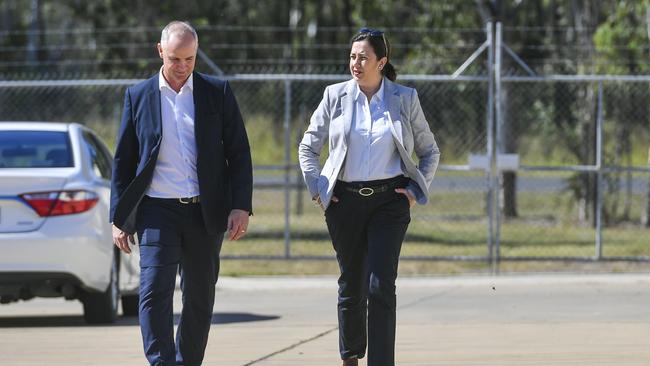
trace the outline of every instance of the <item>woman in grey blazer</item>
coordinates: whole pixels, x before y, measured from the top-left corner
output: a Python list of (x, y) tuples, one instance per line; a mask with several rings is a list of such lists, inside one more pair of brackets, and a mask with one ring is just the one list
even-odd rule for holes
[[(352, 77), (349, 81), (328, 86), (319, 105), (311, 117), (310, 124), (299, 146), (299, 160), (305, 181), (313, 199), (325, 212), (326, 222), (340, 268), (338, 307), (340, 353), (344, 365), (357, 365), (357, 359), (365, 356), (367, 345), (369, 366), (394, 365), (396, 295), (395, 288), (399, 255), (406, 230), (410, 221), (410, 207), (416, 203), (425, 204), (428, 200), (428, 192), (439, 161), (439, 150), (422, 110), (416, 90), (394, 83), (397, 74), (390, 62), (390, 48), (384, 32), (363, 28), (352, 39), (349, 66)], [(325, 141), (329, 147), (329, 156), (321, 169), (319, 162), (319, 156)], [(419, 160), (417, 165), (412, 159), (413, 151)]]

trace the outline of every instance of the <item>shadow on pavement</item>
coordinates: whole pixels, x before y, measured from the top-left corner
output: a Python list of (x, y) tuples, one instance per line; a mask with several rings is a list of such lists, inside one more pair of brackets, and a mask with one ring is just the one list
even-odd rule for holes
[[(28, 316), (6, 317), (0, 317), (0, 328), (12, 328), (16, 327), (23, 328), (53, 327), (100, 326), (139, 326), (138, 318), (134, 316), (130, 317), (120, 316), (114, 324), (97, 325), (93, 324), (87, 324), (81, 315), (77, 316), (71, 315), (60, 316), (54, 315), (49, 315), (45, 316)], [(273, 315), (266, 315), (247, 313), (213, 313), (211, 324), (218, 324), (241, 323), (247, 322), (264, 321), (279, 319), (281, 316)], [(177, 326), (180, 317), (180, 313), (174, 313), (174, 322)]]

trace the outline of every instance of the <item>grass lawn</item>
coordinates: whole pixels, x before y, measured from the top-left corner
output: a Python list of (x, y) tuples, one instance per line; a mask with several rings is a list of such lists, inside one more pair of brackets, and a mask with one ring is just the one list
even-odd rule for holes
[[(306, 192), (302, 191), (302, 205), (297, 204), (299, 192), (292, 191), (290, 195), (290, 247), (286, 246), (284, 236), (285, 220), (284, 191), (256, 188), (253, 201), (254, 212), (247, 237), (239, 242), (225, 242), (222, 253), (226, 259), (222, 266), (222, 273), (233, 275), (287, 274), (291, 275), (336, 274), (338, 270), (321, 211), (312, 205)], [(640, 271), (650, 267), (647, 263), (602, 261), (593, 263), (587, 261), (596, 255), (596, 231), (589, 225), (579, 221), (575, 201), (567, 190), (554, 192), (519, 192), (517, 196), (518, 218), (501, 221), (499, 254), (506, 259), (540, 258), (534, 261), (501, 261), (498, 268), (503, 271)], [(475, 188), (458, 186), (441, 192), (433, 192), (429, 205), (412, 209), (412, 220), (402, 250), (400, 273), (411, 274), (489, 273), (488, 220), (486, 215), (485, 192)], [(650, 257), (650, 231), (639, 224), (645, 198), (637, 194), (631, 197), (630, 216), (626, 223), (606, 226), (602, 232), (603, 245), (602, 254), (605, 258), (622, 257)], [(278, 149), (278, 137), (271, 133), (268, 117), (252, 115), (246, 119), (255, 165), (276, 164), (284, 159), (284, 148)], [(550, 156), (544, 152), (545, 145), (534, 139), (524, 141), (528, 147), (528, 155), (522, 155), (522, 161), (528, 164), (561, 165), (568, 163), (566, 152)], [(633, 137), (634, 164), (643, 165), (647, 160), (646, 136), (644, 132)], [(567, 178), (573, 173), (561, 172), (521, 171), (517, 177)], [(104, 123), (92, 126), (113, 146), (116, 125)], [(436, 176), (471, 177), (484, 177), (481, 172), (453, 172), (440, 170)], [(444, 163), (466, 164), (465, 153), (456, 157), (446, 154)], [(256, 170), (256, 175), (282, 175), (282, 170)], [(562, 257), (579, 257), (586, 261), (561, 261)], [(611, 204), (613, 195), (605, 193), (605, 204)], [(292, 161), (296, 161), (296, 149), (291, 147)], [(472, 261), (457, 261), (458, 257), (472, 257)], [(241, 259), (252, 256), (265, 259), (246, 260)], [(287, 254), (301, 259), (285, 260)], [(292, 136), (292, 141), (298, 140), (297, 129)], [(558, 258), (547, 262), (548, 257)], [(641, 174), (644, 180), (648, 174)]]
[[(591, 226), (577, 223), (567, 194), (527, 193), (518, 195), (519, 218), (501, 222), (500, 255), (507, 258), (498, 264), (501, 272), (573, 271), (614, 271), (618, 272), (650, 270), (650, 263), (637, 263), (608, 261), (590, 262), (596, 252), (595, 240), (596, 232)], [(273, 190), (256, 190), (254, 199), (255, 215), (251, 219), (248, 237), (238, 242), (225, 242), (222, 253), (227, 259), (223, 261), (222, 272), (229, 275), (263, 275), (272, 274), (295, 275), (338, 274), (338, 270), (321, 211), (305, 197), (301, 215), (296, 213), (296, 192), (291, 193), (290, 248), (286, 247), (283, 231), (285, 225), (283, 191)], [(412, 220), (402, 250), (400, 275), (427, 274), (488, 273), (492, 270), (488, 260), (488, 221), (484, 214), (485, 208), (483, 192), (448, 192), (432, 195), (430, 205), (415, 207), (412, 211)], [(640, 225), (608, 226), (603, 231), (603, 257), (650, 256), (650, 231)], [(246, 260), (232, 257), (262, 256), (264, 259)], [(566, 261), (561, 257), (579, 257), (585, 261)], [(470, 261), (458, 261), (455, 257), (473, 257)], [(298, 259), (286, 260), (285, 256), (287, 252)], [(526, 261), (510, 261), (522, 257)], [(549, 256), (559, 259), (550, 262)]]

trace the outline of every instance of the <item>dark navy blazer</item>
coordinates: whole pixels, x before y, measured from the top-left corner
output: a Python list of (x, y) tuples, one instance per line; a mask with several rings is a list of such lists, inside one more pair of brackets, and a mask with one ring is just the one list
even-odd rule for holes
[[(195, 136), (197, 151), (197, 171), (202, 211), (206, 228), (212, 235), (226, 231), (229, 212), (233, 209), (241, 209), (252, 213), (252, 166), (249, 143), (237, 102), (228, 83), (207, 75), (195, 72), (194, 76)], [(117, 227), (128, 233), (134, 233), (137, 208), (151, 182), (159, 151), (162, 135), (161, 105), (158, 74), (151, 78), (128, 88), (125, 93), (124, 110), (118, 135), (112, 177), (110, 219)]]

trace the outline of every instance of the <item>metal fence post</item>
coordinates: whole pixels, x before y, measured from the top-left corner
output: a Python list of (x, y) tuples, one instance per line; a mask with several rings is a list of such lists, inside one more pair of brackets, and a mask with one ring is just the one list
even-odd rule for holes
[(595, 258), (598, 260), (602, 259), (602, 210), (603, 206), (602, 183), (602, 177), (603, 173), (602, 168), (602, 157), (603, 151), (602, 147), (603, 129), (603, 82), (601, 79), (598, 83), (598, 89), (596, 131), (596, 158), (597, 180), (596, 225), (595, 250)]
[(283, 125), (284, 129), (285, 158), (284, 167), (284, 203), (285, 224), (284, 231), (285, 253), (285, 258), (288, 259), (291, 257), (290, 216), (290, 205), (291, 183), (291, 172), (292, 168), (291, 159), (291, 131), (290, 127), (291, 111), (291, 80), (284, 80), (285, 96), (285, 108), (284, 121)]
[(495, 53), (494, 73), (495, 93), (495, 117), (496, 123), (493, 153), (491, 157), (491, 163), (490, 170), (492, 175), (491, 188), (493, 199), (493, 209), (491, 213), (494, 217), (495, 226), (494, 239), (494, 246), (492, 262), (492, 270), (493, 274), (499, 273), (500, 243), (501, 215), (499, 197), (499, 178), (498, 169), (496, 161), (496, 157), (502, 150), (500, 145), (504, 142), (500, 140), (500, 131), (502, 126), (501, 85), (502, 39), (502, 23), (496, 22)]
[(493, 171), (494, 151), (494, 43), (493, 22), (488, 22), (486, 28), (486, 32), (488, 40), (488, 84), (487, 119), (486, 130), (487, 141), (486, 152), (488, 160), (490, 163), (487, 172), (486, 212), (488, 217), (488, 236), (487, 240), (488, 248), (488, 265), (492, 263), (494, 256), (494, 231), (493, 233), (494, 225), (493, 219), (494, 203), (494, 196), (493, 181), (494, 175)]
[[(295, 213), (296, 216), (302, 216), (304, 212), (304, 198), (306, 187), (303, 183), (303, 179), (301, 169), (297, 168), (295, 171), (296, 186)], [(301, 104), (297, 113), (298, 122), (302, 123), (307, 120), (306, 115), (306, 108), (305, 104)], [(295, 130), (297, 132), (295, 137), (294, 146), (298, 146), (302, 139), (304, 131), (301, 127)]]

